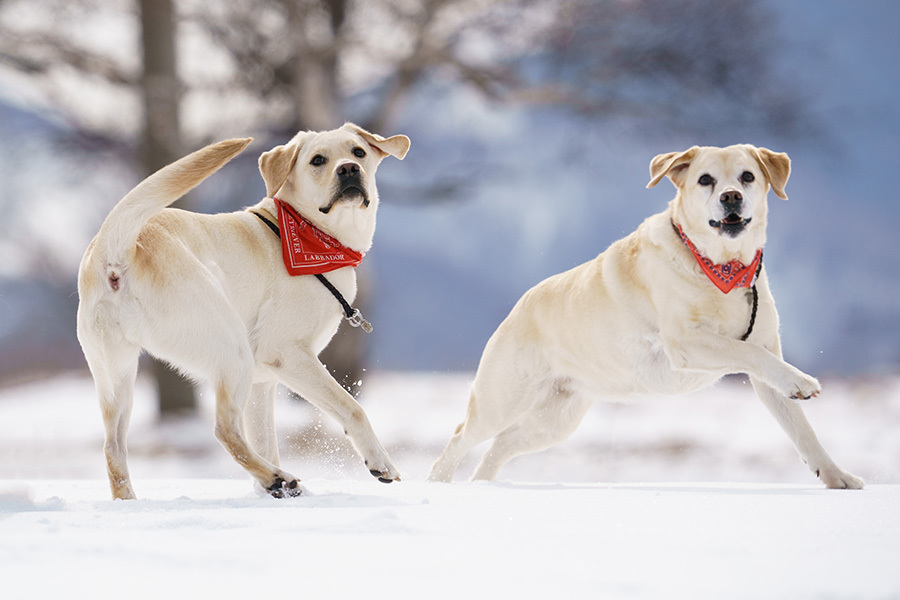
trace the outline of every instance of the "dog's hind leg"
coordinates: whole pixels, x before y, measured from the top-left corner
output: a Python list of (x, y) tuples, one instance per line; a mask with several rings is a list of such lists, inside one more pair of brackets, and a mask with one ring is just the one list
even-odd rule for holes
[(105, 430), (104, 449), (111, 492), (114, 499), (135, 499), (127, 464), (126, 440), (133, 401), (133, 393), (141, 348), (127, 340), (115, 325), (120, 317), (109, 303), (99, 302), (92, 296), (93, 290), (80, 280), (79, 291), (81, 298), (77, 314), (77, 335), (95, 384)]
[(548, 448), (568, 438), (576, 429), (592, 403), (590, 399), (570, 389), (567, 381), (554, 381), (536, 392), (539, 396), (524, 415), (497, 435), (481, 460), (471, 480), (491, 480), (495, 478), (500, 468), (511, 459), (522, 454), (537, 452)]
[(127, 462), (127, 451), (126, 442), (133, 401), (134, 385), (138, 366), (139, 348), (121, 341), (117, 345), (107, 344), (103, 347), (89, 343), (83, 343), (86, 358), (94, 379), (105, 429), (104, 449), (111, 492), (114, 499), (134, 499), (135, 495), (131, 482)]
[(130, 375), (123, 373), (113, 386), (100, 392), (105, 432), (104, 450), (107, 464), (107, 471), (112, 494), (115, 499), (132, 499), (136, 498), (131, 482), (127, 462), (127, 454), (126, 439), (132, 410), (134, 385), (137, 362), (135, 357), (135, 371)]
[(461, 460), (473, 447), (495, 435), (499, 429), (487, 425), (483, 420), (479, 420), (478, 404), (474, 390), (470, 396), (466, 419), (456, 429), (442, 453), (432, 467), (428, 479), (435, 482), (450, 482)]
[(475, 446), (514, 426), (530, 409), (539, 390), (548, 376), (549, 367), (535, 355), (522, 355), (517, 340), (501, 334), (499, 330), (488, 342), (472, 387), (465, 420), (458, 426), (441, 455), (433, 465), (429, 477), (430, 481), (449, 482), (463, 457)]
[(264, 458), (276, 466), (280, 465), (275, 425), (274, 406), (274, 399), (277, 382), (265, 382), (253, 384), (245, 413), (244, 420), (248, 438), (253, 448)]

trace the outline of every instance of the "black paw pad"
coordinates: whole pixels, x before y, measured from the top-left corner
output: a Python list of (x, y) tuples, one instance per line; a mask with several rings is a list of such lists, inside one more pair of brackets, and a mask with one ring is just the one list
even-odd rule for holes
[(370, 474), (378, 479), (380, 482), (388, 484), (392, 483), (394, 480), (385, 477), (383, 472), (376, 470), (369, 470)]
[(302, 495), (302, 489), (299, 485), (299, 481), (295, 479), (287, 483), (283, 478), (279, 477), (275, 479), (273, 484), (266, 489), (270, 495), (276, 498), (295, 497)]

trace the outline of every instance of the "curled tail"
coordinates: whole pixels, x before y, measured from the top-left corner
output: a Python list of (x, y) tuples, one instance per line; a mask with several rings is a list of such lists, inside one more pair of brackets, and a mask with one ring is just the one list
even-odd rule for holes
[(222, 141), (205, 147), (184, 157), (152, 174), (129, 192), (112, 210), (102, 226), (94, 242), (95, 251), (104, 252), (104, 262), (107, 267), (121, 267), (128, 263), (133, 255), (138, 235), (147, 222), (162, 210), (183, 196), (237, 155), (251, 142), (253, 138), (242, 138)]

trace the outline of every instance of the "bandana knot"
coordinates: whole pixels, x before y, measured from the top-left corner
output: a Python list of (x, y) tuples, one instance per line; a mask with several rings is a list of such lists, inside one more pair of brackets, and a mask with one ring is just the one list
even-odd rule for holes
[(702, 255), (686, 235), (680, 225), (675, 225), (676, 229), (682, 240), (691, 252), (699, 265), (708, 278), (724, 293), (728, 293), (735, 287), (751, 288), (754, 284), (761, 266), (762, 254), (762, 249), (758, 249), (753, 260), (749, 265), (745, 265), (736, 259), (724, 264), (715, 264), (708, 258)]
[(331, 236), (320, 230), (286, 203), (274, 197), (278, 212), (278, 220), (282, 233), (281, 238), (284, 263), (289, 275), (323, 274), (344, 267), (357, 267), (365, 254), (347, 247)]

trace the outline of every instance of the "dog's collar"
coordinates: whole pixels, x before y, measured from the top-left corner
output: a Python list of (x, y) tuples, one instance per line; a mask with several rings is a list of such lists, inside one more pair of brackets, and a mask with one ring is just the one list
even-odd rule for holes
[[(761, 249), (759, 249), (750, 265), (745, 266), (738, 261), (732, 261), (729, 265), (738, 264), (742, 270), (740, 274), (731, 269), (729, 271), (730, 280), (727, 289), (723, 289), (721, 273), (725, 265), (715, 265), (707, 258), (702, 256), (683, 231), (680, 225), (675, 224), (674, 220), (670, 222), (676, 233), (689, 249), (706, 275), (723, 293), (727, 293), (735, 287), (750, 287), (752, 295), (752, 306), (747, 331), (741, 336), (740, 341), (746, 341), (753, 332), (758, 311), (758, 293), (756, 285), (756, 281), (761, 271), (763, 254)], [(719, 269), (720, 275), (710, 274), (712, 269)], [(748, 277), (749, 273), (753, 273), (752, 277)]]
[(268, 212), (263, 209), (259, 209), (259, 211), (255, 209), (247, 209), (262, 221), (280, 240), (281, 238), (280, 230), (277, 224), (275, 224), (271, 218), (269, 218), (273, 216)]
[(726, 294), (735, 288), (753, 288), (762, 266), (762, 249), (757, 250), (753, 260), (749, 265), (745, 265), (736, 259), (724, 264), (715, 264), (708, 258), (702, 255), (684, 232), (681, 226), (672, 221), (672, 225), (679, 237), (691, 252), (698, 264), (711, 282), (721, 291)]
[[(309, 271), (305, 273), (291, 272), (288, 257), (285, 253), (286, 237), (282, 237), (280, 228), (265, 215), (258, 211), (250, 209), (251, 213), (257, 217), (281, 240), (282, 254), (285, 266), (290, 275), (314, 275), (336, 299), (344, 311), (344, 319), (354, 327), (360, 327), (367, 333), (372, 333), (372, 325), (364, 319), (358, 308), (353, 308), (336, 287), (322, 274), (344, 266), (357, 266), (362, 258), (362, 254), (344, 246), (339, 242), (321, 230), (292, 210), (291, 211), (312, 229), (329, 240), (333, 240), (335, 244), (359, 257), (354, 264), (341, 265), (322, 271)], [(288, 206), (280, 200), (273, 198), (278, 208), (279, 223), (286, 224), (290, 222), (282, 217), (281, 206)]]

